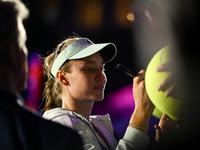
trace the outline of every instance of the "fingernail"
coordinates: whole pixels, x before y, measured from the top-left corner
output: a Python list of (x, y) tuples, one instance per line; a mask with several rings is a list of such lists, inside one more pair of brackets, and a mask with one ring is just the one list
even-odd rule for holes
[(165, 97), (169, 97), (169, 94), (167, 93), (166, 92)]
[(161, 86), (159, 86), (158, 89), (158, 91), (161, 91)]

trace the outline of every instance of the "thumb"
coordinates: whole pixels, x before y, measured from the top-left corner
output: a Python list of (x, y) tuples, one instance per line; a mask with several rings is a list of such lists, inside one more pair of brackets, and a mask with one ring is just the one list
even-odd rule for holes
[(156, 130), (156, 134), (155, 139), (157, 142), (161, 142), (161, 130), (160, 126), (156, 125), (154, 125), (154, 127)]

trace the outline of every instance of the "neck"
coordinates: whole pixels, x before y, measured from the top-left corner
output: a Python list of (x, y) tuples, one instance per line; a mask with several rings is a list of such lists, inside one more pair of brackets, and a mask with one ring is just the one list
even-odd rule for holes
[(77, 101), (73, 100), (69, 101), (71, 100), (61, 99), (63, 100), (62, 107), (63, 108), (68, 110), (73, 111), (81, 115), (87, 119), (89, 122), (89, 119), (93, 105), (94, 102), (92, 101)]

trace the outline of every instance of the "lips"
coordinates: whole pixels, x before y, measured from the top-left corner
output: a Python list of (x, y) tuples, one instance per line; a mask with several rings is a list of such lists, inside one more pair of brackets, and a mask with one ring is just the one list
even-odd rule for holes
[(104, 90), (104, 85), (102, 86), (97, 86), (93, 88), (95, 89)]

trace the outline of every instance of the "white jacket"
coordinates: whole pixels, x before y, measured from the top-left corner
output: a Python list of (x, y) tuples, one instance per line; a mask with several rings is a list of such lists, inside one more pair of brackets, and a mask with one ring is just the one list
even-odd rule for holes
[[(116, 138), (115, 140), (113, 128), (110, 117), (108, 114), (104, 116), (100, 115), (90, 116), (90, 122), (89, 122), (82, 116), (72, 111), (69, 111), (65, 109), (61, 108), (55, 108), (45, 112), (43, 115), (44, 118), (48, 119), (69, 127), (77, 131), (81, 136), (83, 140), (84, 144), (84, 149), (87, 150), (115, 150), (113, 149), (120, 150), (128, 150), (141, 149), (145, 149), (148, 145), (150, 141), (149, 137), (144, 133), (139, 130), (132, 127), (128, 127), (125, 134), (124, 138), (119, 141), (119, 143), (117, 143)], [(104, 138), (106, 142), (107, 143), (104, 142), (100, 136), (96, 133), (94, 128), (93, 128), (92, 124), (100, 131)]]

